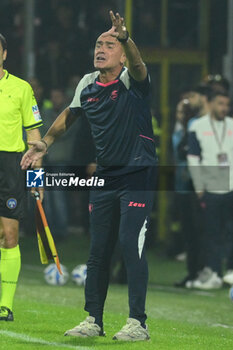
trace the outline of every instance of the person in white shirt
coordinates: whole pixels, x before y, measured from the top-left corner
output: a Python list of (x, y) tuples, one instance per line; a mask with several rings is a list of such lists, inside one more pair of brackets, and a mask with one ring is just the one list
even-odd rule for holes
[(188, 163), (195, 190), (203, 209), (205, 221), (205, 236), (203, 240), (204, 261), (205, 265), (204, 269), (200, 272), (198, 277), (193, 283), (193, 288), (206, 289), (210, 289), (221, 288), (223, 281), (233, 283), (233, 249), (227, 266), (228, 272), (222, 279), (222, 264), (223, 228), (226, 226), (231, 228), (231, 235), (233, 238), (233, 136), (233, 119), (227, 116), (229, 112), (230, 104), (229, 96), (225, 92), (219, 91), (215, 91), (210, 98), (210, 113), (195, 121), (191, 126), (189, 130), (188, 145)]
[[(203, 267), (203, 258), (200, 254), (201, 249), (200, 248), (203, 231), (202, 218), (203, 214), (198, 200), (195, 194), (187, 163), (188, 135), (188, 131), (194, 121), (209, 113), (209, 97), (212, 92), (212, 90), (207, 84), (201, 83), (198, 85), (190, 89), (187, 95), (187, 99), (180, 102), (177, 107), (178, 117), (176, 126), (180, 128), (176, 128), (172, 136), (173, 146), (176, 163), (175, 187), (176, 195), (175, 199), (176, 205), (180, 205), (178, 211), (185, 244), (187, 258), (186, 259), (187, 275), (181, 280), (173, 284), (177, 287), (191, 288), (193, 282), (197, 277), (199, 272)], [(189, 114), (182, 118), (182, 109), (187, 110), (186, 114), (190, 110)]]

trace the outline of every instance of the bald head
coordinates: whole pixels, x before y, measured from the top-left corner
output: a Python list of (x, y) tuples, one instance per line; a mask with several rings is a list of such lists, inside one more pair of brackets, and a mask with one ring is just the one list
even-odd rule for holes
[(97, 39), (96, 42), (101, 41), (106, 41), (114, 43), (122, 48), (121, 44), (120, 43), (117, 39), (117, 38), (110, 35), (106, 35), (106, 33), (102, 33)]

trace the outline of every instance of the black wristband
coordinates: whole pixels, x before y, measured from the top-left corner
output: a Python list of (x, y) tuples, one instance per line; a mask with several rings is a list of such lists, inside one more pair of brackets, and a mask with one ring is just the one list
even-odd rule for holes
[(48, 145), (45, 140), (41, 139), (40, 141), (45, 144), (46, 148), (46, 152), (48, 148)]
[(117, 40), (121, 43), (126, 43), (128, 41), (129, 37), (129, 33), (130, 32), (126, 31), (126, 37), (125, 38), (121, 38), (117, 37)]

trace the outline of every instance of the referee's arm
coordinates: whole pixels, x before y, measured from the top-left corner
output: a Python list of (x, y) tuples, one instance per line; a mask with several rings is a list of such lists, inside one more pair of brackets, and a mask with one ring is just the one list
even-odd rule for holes
[[(41, 140), (41, 137), (40, 132), (38, 128), (34, 128), (36, 129), (26, 130), (27, 140), (28, 143), (35, 141), (37, 141)], [(35, 165), (36, 168), (37, 166), (39, 169), (42, 165), (42, 159), (39, 159)], [(31, 148), (30, 144), (29, 143), (29, 148)]]
[(21, 161), (21, 169), (27, 169), (30, 165), (33, 167), (38, 164), (38, 160), (42, 158), (47, 152), (48, 147), (52, 145), (58, 137), (64, 133), (82, 113), (80, 108), (76, 113), (77, 114), (72, 113), (68, 106), (56, 119), (44, 137), (40, 140), (29, 141), (28, 143), (31, 147), (24, 155)]
[[(28, 143), (37, 141), (41, 140), (41, 137), (40, 132), (38, 128), (34, 128), (36, 129), (26, 130), (27, 137), (27, 141)], [(31, 189), (31, 193), (34, 194), (36, 190), (40, 195), (40, 199), (43, 200), (44, 196), (44, 189), (40, 187), (41, 188), (33, 188)], [(42, 158), (41, 158), (37, 160), (33, 167), (36, 169), (42, 167)], [(29, 145), (29, 148), (33, 147)]]

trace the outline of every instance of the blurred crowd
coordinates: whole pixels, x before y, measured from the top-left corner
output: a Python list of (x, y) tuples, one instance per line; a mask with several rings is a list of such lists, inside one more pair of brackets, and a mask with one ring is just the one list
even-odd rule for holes
[[(102, 1), (98, 0), (92, 1), (70, 0), (52, 0), (48, 1), (35, 1), (35, 16), (34, 20), (35, 40), (34, 50), (36, 66), (35, 76), (40, 77), (40, 81), (45, 90), (47, 96), (51, 88), (56, 87), (68, 88), (73, 85), (74, 76), (81, 76), (93, 68), (93, 51), (96, 38), (103, 32), (109, 29), (110, 25), (109, 14), (109, 9), (116, 10), (116, 1)], [(8, 43), (9, 58), (7, 64), (13, 75), (22, 71), (24, 46), (24, 32), (25, 0), (1, 0), (0, 27), (0, 31), (6, 36)]]
[(211, 76), (197, 86), (189, 88), (182, 94), (176, 108), (176, 121), (172, 138), (174, 158), (176, 167), (175, 174), (175, 203), (177, 210), (177, 218), (179, 222), (182, 239), (182, 244), (187, 264), (187, 274), (182, 280), (175, 283), (177, 287), (195, 288), (207, 290), (221, 288), (224, 282), (233, 284), (233, 146), (233, 120), (231, 111), (229, 94), (230, 86), (228, 81), (219, 75)]

